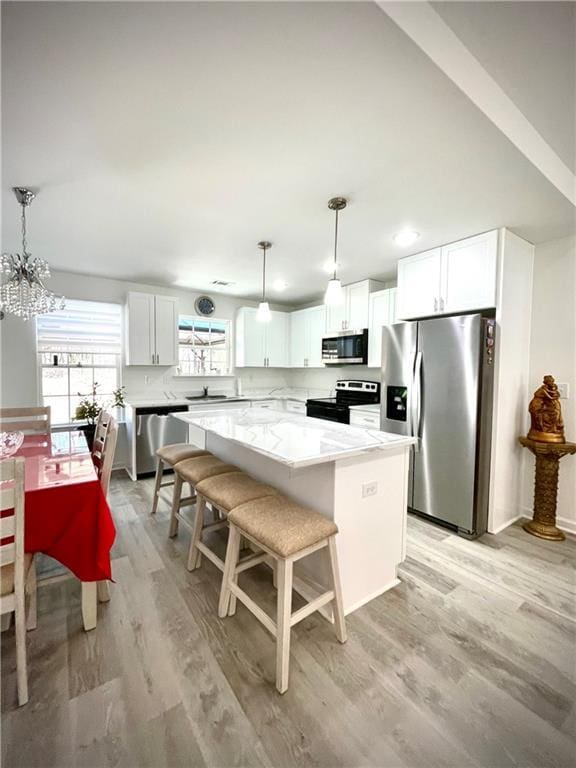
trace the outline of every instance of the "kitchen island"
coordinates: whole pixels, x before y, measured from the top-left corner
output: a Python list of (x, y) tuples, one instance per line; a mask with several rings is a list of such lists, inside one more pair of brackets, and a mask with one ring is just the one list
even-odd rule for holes
[[(179, 413), (173, 416), (188, 423), (190, 442), (237, 466), (257, 479), (270, 484), (297, 501), (318, 511), (335, 521), (339, 528), (337, 542), (345, 613), (350, 613), (398, 583), (396, 569), (405, 557), (407, 494), (410, 447), (414, 439), (289, 413), (238, 407), (228, 410)], [(294, 588), (310, 600), (319, 583), (324, 584), (325, 564), (319, 552), (300, 563), (295, 573)]]

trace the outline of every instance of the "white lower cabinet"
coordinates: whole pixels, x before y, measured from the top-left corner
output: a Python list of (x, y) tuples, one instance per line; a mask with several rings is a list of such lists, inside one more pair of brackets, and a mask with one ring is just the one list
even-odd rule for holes
[(441, 314), (451, 314), (496, 307), (497, 264), (498, 258), (498, 231), (494, 230), (425, 252), (398, 260), (398, 306), (397, 313), (398, 319), (413, 319)]
[(302, 415), (306, 415), (306, 402), (286, 400), (285, 403), (285, 410), (288, 412), (294, 413)]
[(359, 426), (370, 429), (375, 429), (380, 430), (380, 415), (378, 411), (371, 412), (359, 410), (356, 411), (351, 408), (350, 415), (350, 424), (354, 426)]

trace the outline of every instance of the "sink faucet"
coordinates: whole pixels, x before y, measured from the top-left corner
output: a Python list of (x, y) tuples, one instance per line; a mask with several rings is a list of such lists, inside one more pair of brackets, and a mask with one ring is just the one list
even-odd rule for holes
[(208, 397), (208, 386), (204, 386), (203, 389), (203, 395), (204, 397)]

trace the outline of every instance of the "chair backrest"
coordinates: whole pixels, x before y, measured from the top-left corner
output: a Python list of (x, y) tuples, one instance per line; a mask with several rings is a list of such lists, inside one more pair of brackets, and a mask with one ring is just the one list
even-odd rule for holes
[(100, 470), (102, 459), (102, 455), (103, 449), (106, 439), (107, 432), (110, 424), (113, 418), (111, 413), (103, 409), (100, 412), (96, 423), (92, 448), (92, 459), (97, 469)]
[[(14, 592), (23, 594), (24, 588), (24, 473), (25, 461), (23, 457), (4, 460), (0, 462), (0, 510), (4, 512), (9, 510), (13, 513), (0, 518), (0, 566), (14, 564)], [(6, 539), (11, 540), (2, 544)]]
[(13, 408), (4, 408), (0, 409), (0, 431), (20, 431), (26, 433), (37, 433), (50, 434), (51, 428), (51, 410), (49, 406), (47, 407)]
[(111, 415), (107, 425), (105, 439), (100, 454), (100, 462), (97, 469), (101, 485), (105, 496), (107, 496), (109, 487), (117, 440), (118, 429), (118, 425), (115, 419)]

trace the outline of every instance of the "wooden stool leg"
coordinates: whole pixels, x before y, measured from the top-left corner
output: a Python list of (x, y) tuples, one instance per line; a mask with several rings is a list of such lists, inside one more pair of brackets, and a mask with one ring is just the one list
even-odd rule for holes
[(20, 707), (28, 702), (28, 687), (27, 664), (26, 641), (26, 626), (25, 603), (24, 593), (21, 593), (16, 599), (15, 622), (16, 655), (17, 657), (17, 675), (18, 703)]
[(163, 461), (159, 457), (157, 464), (155, 482), (153, 501), (152, 509), (150, 514), (156, 514), (158, 504), (160, 487), (163, 475)]
[(27, 578), (26, 589), (29, 599), (29, 603), (27, 617), (27, 630), (33, 630), (37, 628), (37, 585), (35, 561), (33, 558)]
[(240, 551), (240, 541), (241, 537), (237, 528), (231, 524), (229, 531), (229, 536), (227, 546), (226, 556), (219, 601), (218, 614), (220, 618), (224, 618), (228, 613), (231, 594), (230, 589), (230, 584), (237, 578), (235, 573)]
[(192, 571), (200, 567), (201, 563), (201, 554), (197, 548), (197, 543), (202, 539), (202, 531), (204, 524), (204, 514), (206, 506), (206, 500), (200, 493), (197, 497), (196, 508), (196, 512), (190, 544), (187, 563), (187, 570)]
[(332, 581), (332, 586), (335, 597), (333, 603), (333, 615), (337, 638), (342, 643), (346, 642), (347, 637), (343, 607), (340, 576), (339, 571), (335, 537), (333, 535), (328, 542), (328, 548)]
[(183, 483), (182, 479), (176, 471), (175, 476), (173, 494), (173, 500), (171, 514), (169, 533), (169, 537), (175, 537), (178, 532), (178, 520), (177, 515), (179, 511)]
[(276, 686), (279, 693), (284, 693), (288, 689), (289, 673), (289, 662), (290, 646), (292, 590), (293, 572), (293, 563), (289, 560), (278, 560), (277, 623), (276, 650)]

